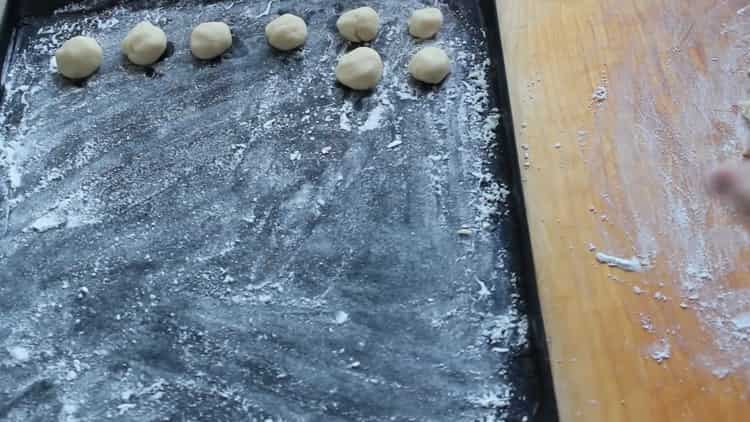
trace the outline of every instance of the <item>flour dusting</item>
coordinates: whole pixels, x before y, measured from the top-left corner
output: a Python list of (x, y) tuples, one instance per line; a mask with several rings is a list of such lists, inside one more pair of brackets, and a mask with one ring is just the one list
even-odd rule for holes
[[(663, 281), (652, 298), (662, 307), (676, 306), (681, 311), (654, 328), (656, 335), (664, 338), (672, 331), (680, 341), (659, 341), (650, 347), (650, 358), (661, 362), (669, 358), (672, 348), (678, 348), (698, 370), (707, 370), (720, 378), (734, 373), (744, 375), (750, 367), (750, 340), (747, 313), (750, 308), (750, 289), (742, 282), (750, 267), (743, 254), (750, 246), (748, 228), (732, 211), (713, 201), (706, 192), (705, 175), (721, 161), (740, 159), (750, 135), (750, 128), (742, 115), (743, 94), (750, 85), (746, 75), (750, 54), (747, 44), (750, 15), (745, 7), (733, 11), (723, 3), (708, 8), (700, 22), (693, 22), (677, 12), (665, 24), (659, 16), (649, 17), (644, 24), (667, 39), (673, 34), (680, 34), (667, 58), (672, 73), (681, 77), (664, 82), (662, 88), (675, 112), (666, 111), (661, 97), (636, 68), (658, 69), (663, 64), (657, 59), (624, 55), (622, 66), (610, 68), (607, 91), (594, 92), (593, 99), (608, 98), (608, 107), (633, 113), (626, 118), (619, 112), (614, 133), (591, 132), (592, 139), (611, 138), (619, 179), (601, 183), (608, 177), (598, 170), (594, 179), (603, 193), (616, 185), (623, 198), (607, 204), (609, 216), (625, 215), (620, 224), (633, 248), (658, 257), (658, 265), (674, 277)], [(597, 258), (600, 262), (640, 272), (637, 259)], [(711, 51), (711, 61), (697, 63), (691, 52)], [(586, 142), (591, 163), (601, 151), (594, 142)], [(611, 243), (602, 246), (617, 247), (606, 225), (601, 231)], [(654, 282), (643, 275), (641, 283)], [(696, 333), (708, 338), (708, 346)]]
[[(507, 164), (498, 137), (501, 113), (491, 80), (495, 74), (474, 7), (439, 4), (446, 18), (438, 39), (415, 43), (402, 22), (422, 2), (373, 0), (384, 24), (373, 45), (388, 60), (383, 79), (372, 92), (353, 92), (336, 85), (332, 68), (348, 45), (330, 30), (335, 11), (331, 1), (219, 1), (206, 4), (179, 0), (143, 10), (132, 4), (88, 12), (85, 4), (69, 5), (51, 18), (30, 19), (3, 75), (4, 96), (0, 108), (0, 268), (0, 303), (5, 312), (2, 324), (0, 387), (8, 397), (10, 420), (160, 420), (177, 414), (207, 420), (386, 420), (394, 415), (410, 420), (522, 420), (534, 412), (533, 370), (527, 364), (529, 332), (518, 279), (520, 261), (510, 247), (515, 221), (502, 171)], [(106, 51), (119, 51), (120, 40), (135, 23), (147, 18), (178, 39), (198, 21), (229, 18), (236, 39), (231, 51), (217, 62), (200, 63), (183, 47), (149, 70), (128, 66), (118, 54), (107, 55), (100, 71), (80, 87), (59, 80), (51, 56), (64, 40), (83, 32), (96, 38)], [(270, 50), (262, 34), (267, 20), (282, 10), (304, 14), (310, 30), (304, 49), (286, 54)], [(452, 74), (438, 87), (424, 87), (411, 81), (405, 66), (418, 47), (439, 44), (453, 59)]]
[(648, 351), (649, 357), (658, 363), (662, 363), (667, 360), (671, 358), (672, 354), (671, 349), (671, 345), (667, 339), (662, 339), (649, 346)]

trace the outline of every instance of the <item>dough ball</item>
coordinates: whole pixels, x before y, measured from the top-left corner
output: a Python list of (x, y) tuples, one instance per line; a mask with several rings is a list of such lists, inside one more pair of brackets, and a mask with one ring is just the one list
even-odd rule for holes
[(167, 37), (163, 30), (147, 21), (143, 21), (132, 28), (123, 41), (121, 45), (123, 52), (131, 62), (137, 65), (145, 66), (153, 64), (163, 55), (167, 48)]
[(420, 81), (432, 84), (440, 83), (450, 72), (450, 66), (451, 62), (449, 57), (442, 49), (435, 47), (426, 47), (415, 54), (412, 58), (408, 66), (409, 73), (416, 79)]
[(381, 79), (383, 71), (383, 63), (379, 54), (373, 49), (366, 47), (359, 47), (344, 55), (340, 60), (336, 68), (336, 76), (339, 82), (348, 87), (357, 90), (365, 90), (373, 88)]
[(443, 23), (443, 13), (437, 8), (429, 7), (427, 8), (419, 9), (414, 11), (408, 22), (409, 31), (412, 36), (423, 39), (427, 39), (433, 37), (440, 29)]
[(270, 22), (265, 29), (266, 36), (270, 45), (279, 50), (286, 51), (294, 49), (304, 44), (307, 37), (307, 26), (303, 19), (297, 16), (290, 14), (285, 14)]
[(91, 38), (83, 36), (76, 36), (65, 42), (62, 46), (55, 54), (55, 58), (58, 72), (64, 76), (71, 79), (83, 79), (93, 74), (101, 65), (103, 58), (103, 51), (97, 41)]
[(194, 56), (200, 59), (206, 60), (218, 57), (231, 47), (232, 43), (232, 37), (230, 29), (228, 25), (222, 22), (206, 22), (199, 25), (192, 31), (190, 42), (191, 50)]
[(361, 42), (370, 41), (376, 37), (379, 27), (379, 15), (375, 10), (369, 7), (363, 7), (351, 10), (342, 14), (337, 21), (336, 25), (342, 37), (353, 42)]

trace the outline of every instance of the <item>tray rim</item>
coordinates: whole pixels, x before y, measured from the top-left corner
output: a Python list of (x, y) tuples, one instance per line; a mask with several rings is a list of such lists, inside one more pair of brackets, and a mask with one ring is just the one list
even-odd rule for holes
[[(541, 407), (533, 420), (547, 422), (558, 421), (559, 417), (545, 329), (543, 321), (536, 274), (533, 255), (522, 180), (522, 165), (516, 140), (510, 96), (506, 71), (502, 38), (500, 32), (498, 10), (495, 0), (479, 0), (487, 30), (487, 42), (490, 52), (489, 56), (496, 71), (495, 84), (501, 123), (496, 129), (496, 139), (504, 145), (508, 156), (506, 158), (511, 165), (510, 173), (512, 205), (514, 217), (517, 221), (516, 230), (520, 244), (520, 269), (521, 289), (524, 293), (524, 300), (526, 304), (526, 317), (529, 322), (530, 338), (534, 348), (532, 353), (541, 383), (540, 399)], [(494, 43), (497, 53), (492, 53)]]

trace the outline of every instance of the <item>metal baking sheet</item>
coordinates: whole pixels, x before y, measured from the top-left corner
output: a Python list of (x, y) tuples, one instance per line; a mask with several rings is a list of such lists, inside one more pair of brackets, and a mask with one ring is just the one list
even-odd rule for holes
[[(354, 93), (336, 84), (333, 72), (337, 58), (350, 48), (334, 31), (337, 14), (358, 4), (352, 1), (297, 1), (96, 1), (61, 5), (55, 10), (40, 2), (9, 2), (0, 125), (0, 419), (12, 421), (523, 421), (537, 417), (542, 397), (522, 292), (519, 216), (512, 202), (512, 159), (497, 135), (503, 111), (498, 109), (497, 58), (490, 55), (486, 33), (489, 2), (439, 2), (447, 20), (437, 39), (418, 43), (405, 31), (408, 15), (428, 2), (375, 0), (367, 2), (381, 13), (382, 29), (372, 45), (385, 58), (385, 77), (373, 92)], [(106, 55), (100, 71), (84, 83), (73, 84), (57, 76), (51, 56), (64, 40), (81, 33), (97, 38)], [(172, 44), (171, 55), (147, 69), (127, 65), (118, 47), (129, 28), (145, 18), (164, 28)], [(232, 28), (235, 46), (218, 61), (198, 62), (187, 49), (191, 27), (208, 20), (225, 20)], [(410, 56), (423, 45), (441, 45), (453, 59), (452, 75), (439, 87), (414, 84), (405, 71)], [(281, 54), (267, 47), (262, 27), (283, 11), (298, 14), (306, 19), (311, 34), (303, 50)]]

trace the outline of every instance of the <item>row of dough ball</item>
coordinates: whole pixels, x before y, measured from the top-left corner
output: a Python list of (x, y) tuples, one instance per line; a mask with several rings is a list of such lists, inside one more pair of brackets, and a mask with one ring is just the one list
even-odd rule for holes
[[(71, 79), (82, 79), (91, 75), (101, 66), (104, 51), (93, 38), (78, 36), (65, 42), (55, 55), (58, 70), (62, 75)], [(363, 90), (373, 88), (382, 77), (383, 63), (378, 53), (369, 47), (360, 47), (343, 56), (336, 69), (337, 79), (343, 84), (353, 89)], [(163, 30), (149, 22), (145, 21), (136, 25), (127, 35), (121, 44), (122, 52), (132, 63), (143, 66), (151, 65), (163, 56), (167, 48), (167, 37)], [(232, 37), (230, 27), (222, 22), (207, 22), (199, 25), (192, 31), (190, 43), (192, 54), (200, 59), (208, 60), (219, 56), (232, 46)], [(288, 51), (302, 46), (307, 39), (307, 25), (300, 17), (290, 14), (285, 14), (270, 22), (265, 29), (266, 37), (270, 45), (280, 50)], [(344, 12), (337, 21), (337, 27), (342, 37), (353, 42), (372, 41), (379, 31), (379, 17), (376, 11), (368, 6)], [(443, 50), (433, 47), (428, 47), (415, 54), (409, 65), (409, 71), (418, 80), (433, 84), (441, 82), (450, 71), (450, 60)], [(410, 33), (417, 38), (431, 38), (438, 32), (443, 22), (443, 15), (438, 8), (425, 8), (414, 11), (408, 23)]]
[[(77, 36), (68, 40), (56, 51), (55, 56), (58, 72), (69, 79), (83, 79), (94, 73), (101, 65), (103, 58), (103, 51), (100, 45), (93, 38), (82, 36)], [(163, 56), (167, 49), (167, 37), (163, 30), (147, 21), (143, 21), (131, 29), (121, 43), (122, 53), (127, 57), (129, 61), (137, 65), (147, 66), (156, 62)], [(195, 57), (206, 60), (215, 58), (222, 54), (232, 46), (232, 36), (229, 26), (222, 22), (206, 22), (195, 27), (191, 35), (190, 42), (191, 51)]]
[[(349, 41), (357, 43), (372, 41), (379, 31), (379, 14), (370, 7), (361, 7), (343, 13), (338, 19), (336, 25), (341, 36)], [(305, 21), (301, 18), (292, 14), (285, 14), (271, 21), (266, 27), (265, 31), (269, 44), (280, 50), (288, 51), (299, 47), (304, 44), (307, 36), (307, 27)], [(443, 23), (443, 14), (439, 9), (432, 7), (414, 10), (408, 22), (409, 32), (415, 37), (425, 39), (433, 37), (439, 30)]]
[[(367, 90), (375, 87), (382, 77), (384, 65), (380, 56), (374, 49), (367, 47), (359, 47), (341, 57), (335, 71), (337, 80), (344, 85), (355, 90)], [(431, 84), (437, 84), (443, 81), (450, 72), (450, 58), (443, 50), (437, 47), (425, 47), (413, 55), (408, 66), (409, 73), (419, 81)]]
[[(350, 10), (342, 14), (337, 21), (336, 25), (339, 32), (344, 38), (352, 42), (365, 42), (373, 40), (377, 35), (379, 28), (379, 16), (377, 12), (370, 7), (361, 7), (356, 9)], [(442, 12), (437, 8), (429, 7), (414, 11), (409, 19), (408, 24), (409, 31), (411, 35), (417, 38), (425, 39), (432, 38), (441, 28), (444, 20)]]

